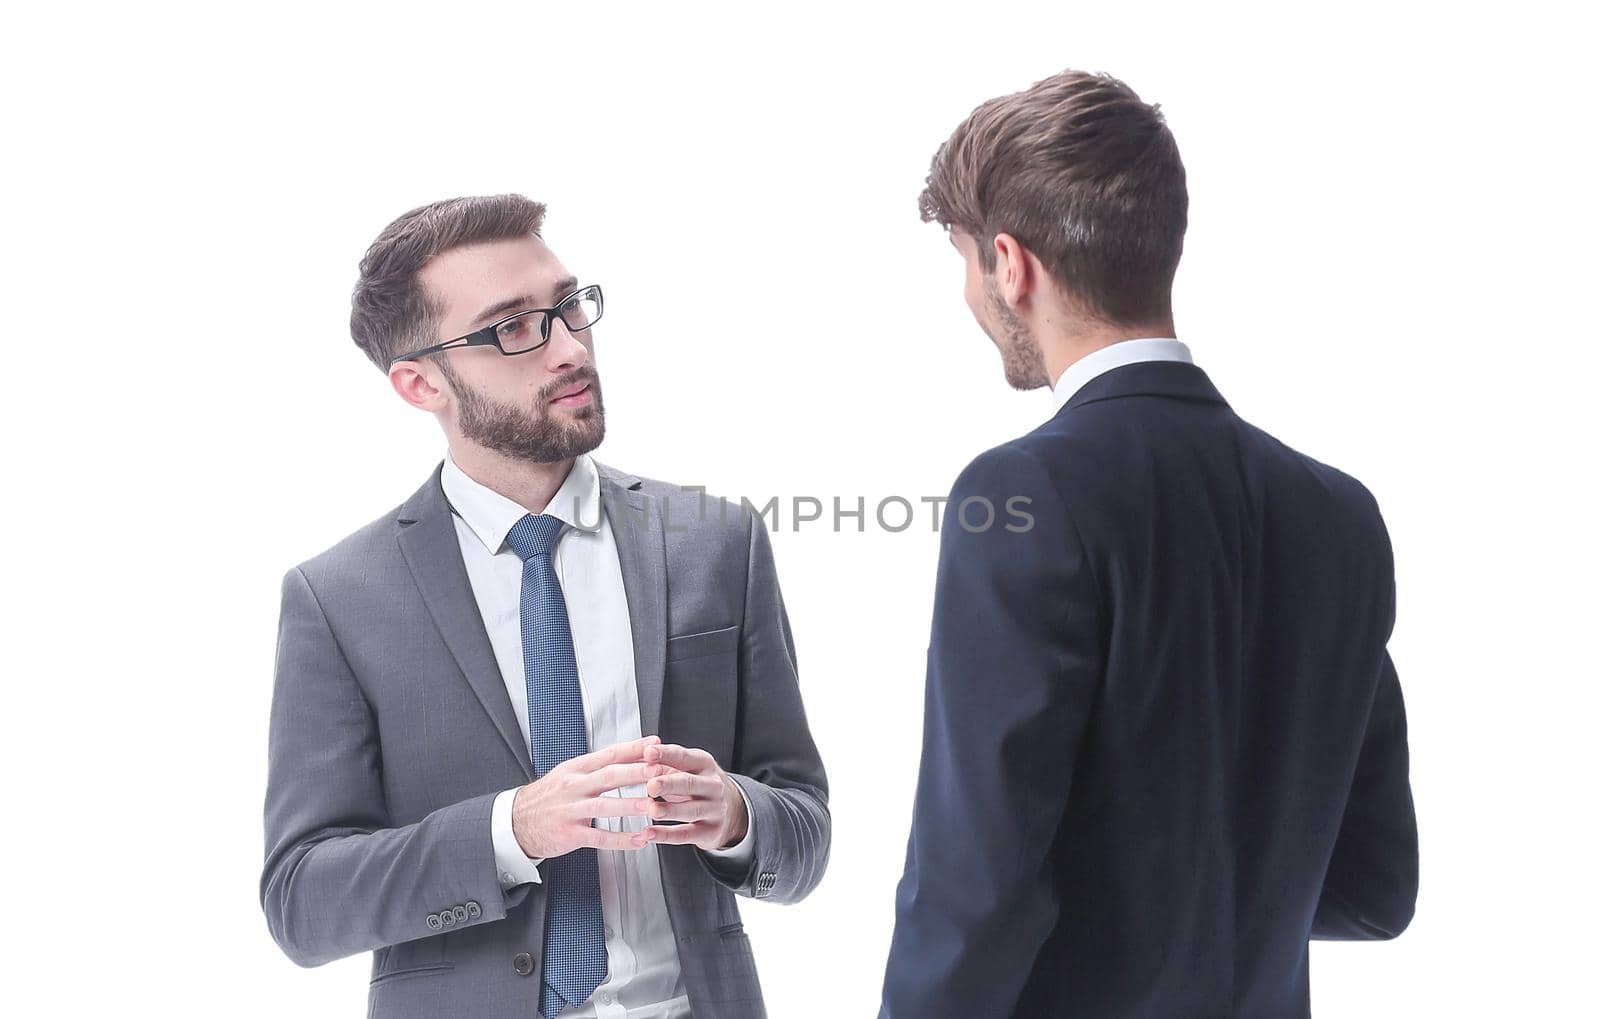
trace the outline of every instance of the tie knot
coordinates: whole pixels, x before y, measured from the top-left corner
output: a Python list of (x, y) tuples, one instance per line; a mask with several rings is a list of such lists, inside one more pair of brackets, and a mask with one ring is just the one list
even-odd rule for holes
[(549, 556), (564, 525), (559, 518), (545, 514), (527, 514), (517, 521), (509, 531), (506, 540), (525, 562), (535, 556)]

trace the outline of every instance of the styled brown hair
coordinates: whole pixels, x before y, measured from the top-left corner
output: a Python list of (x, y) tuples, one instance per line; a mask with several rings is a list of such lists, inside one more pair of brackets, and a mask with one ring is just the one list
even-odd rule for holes
[(993, 237), (1010, 233), (1041, 260), (1062, 288), (1091, 312), (1116, 324), (1138, 325), (1167, 320), (1171, 314), (1171, 287), (1182, 249), (1188, 203), (1184, 168), (1174, 139), (1157, 104), (1147, 105), (1124, 83), (1110, 75), (1068, 70), (1037, 82), (1025, 91), (991, 99), (977, 107), (936, 152), (919, 203), (922, 219), (965, 231), (976, 240), (983, 271), (994, 270)]
[(452, 198), (421, 206), (404, 213), (383, 229), (360, 262), (358, 280), (352, 293), (351, 334), (357, 346), (386, 374), (394, 357), (440, 342), (436, 332), (444, 310), (427, 294), (418, 277), (419, 270), (433, 256), (464, 245), (539, 234), (546, 206), (517, 194)]

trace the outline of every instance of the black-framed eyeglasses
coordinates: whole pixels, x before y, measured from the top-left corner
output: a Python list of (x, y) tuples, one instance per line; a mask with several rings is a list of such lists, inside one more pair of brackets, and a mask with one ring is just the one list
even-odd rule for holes
[(593, 284), (578, 289), (564, 298), (555, 307), (532, 309), (516, 313), (471, 333), (391, 359), (391, 364), (462, 346), (493, 345), (504, 355), (523, 354), (540, 348), (550, 340), (551, 316), (559, 315), (569, 331), (576, 333), (589, 328), (600, 318), (603, 310), (603, 299), (600, 285)]

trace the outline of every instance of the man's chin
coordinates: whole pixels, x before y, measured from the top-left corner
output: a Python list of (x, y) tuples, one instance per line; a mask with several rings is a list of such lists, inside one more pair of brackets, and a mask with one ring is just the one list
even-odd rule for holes
[(1049, 384), (1047, 380), (1037, 377), (1024, 377), (1020, 378), (1007, 375), (1007, 382), (1013, 388), (1019, 391), (1032, 391), (1042, 388), (1046, 388)]
[(1005, 380), (1012, 388), (1021, 391), (1032, 391), (1049, 385), (1049, 381), (1042, 369), (1030, 364), (1019, 364), (1008, 359), (1003, 366)]
[(567, 448), (571, 451), (568, 455), (575, 456), (590, 452), (599, 447), (604, 437), (604, 420), (602, 415), (597, 412), (586, 414), (575, 414), (579, 419), (574, 426), (567, 430)]

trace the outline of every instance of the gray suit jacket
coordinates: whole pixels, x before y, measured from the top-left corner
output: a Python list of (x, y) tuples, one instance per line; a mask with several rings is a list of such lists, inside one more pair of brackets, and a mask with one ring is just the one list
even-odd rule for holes
[[(529, 757), (469, 583), (440, 476), (443, 461), (406, 503), (285, 573), (270, 724), (261, 902), (272, 936), (291, 959), (305, 967), (372, 950), (369, 1017), (535, 1016), (541, 972), (546, 886), (528, 883), (502, 892), (493, 855), (489, 813), (496, 793), (533, 780)], [(599, 466), (602, 504), (615, 535), (631, 623), (643, 734), (709, 751), (747, 794), (754, 814), (754, 861), (745, 873), (731, 873), (692, 846), (658, 846), (663, 887), (687, 991), (696, 1019), (748, 1019), (765, 1014), (749, 941), (742, 928), (734, 893), (776, 902), (796, 902), (815, 887), (826, 865), (831, 835), (825, 772), (808, 729), (797, 683), (794, 647), (765, 527), (748, 507)]]

